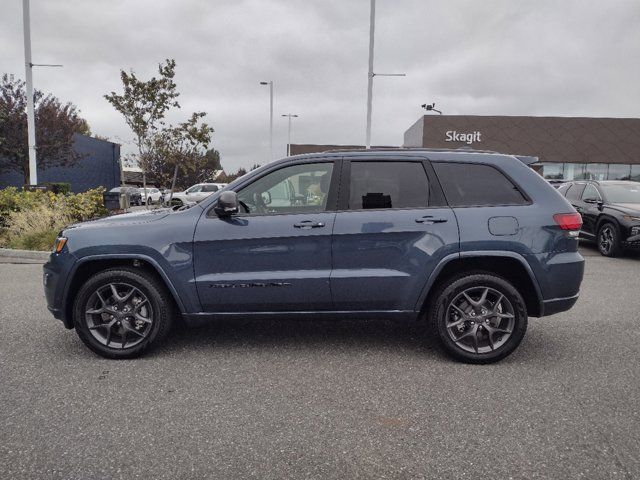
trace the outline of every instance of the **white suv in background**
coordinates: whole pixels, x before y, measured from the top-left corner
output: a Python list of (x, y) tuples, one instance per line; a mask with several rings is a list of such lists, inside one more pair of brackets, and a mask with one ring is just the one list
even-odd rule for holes
[(162, 194), (159, 189), (154, 187), (155, 188), (147, 188), (145, 196), (145, 188), (139, 188), (138, 190), (141, 195), (142, 200), (142, 204), (146, 204), (148, 199), (151, 204), (160, 202)]
[(202, 183), (200, 184), (196, 184), (181, 192), (174, 192), (172, 199), (172, 203), (184, 204), (195, 203), (199, 202), (213, 193), (225, 187), (228, 184), (222, 183)]

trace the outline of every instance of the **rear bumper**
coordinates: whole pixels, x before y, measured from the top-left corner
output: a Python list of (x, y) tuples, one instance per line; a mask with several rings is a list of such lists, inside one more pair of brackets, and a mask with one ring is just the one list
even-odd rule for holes
[(541, 316), (547, 316), (566, 311), (572, 308), (575, 304), (579, 298), (579, 294), (568, 297), (551, 299), (547, 300), (543, 300), (542, 305), (542, 311)]

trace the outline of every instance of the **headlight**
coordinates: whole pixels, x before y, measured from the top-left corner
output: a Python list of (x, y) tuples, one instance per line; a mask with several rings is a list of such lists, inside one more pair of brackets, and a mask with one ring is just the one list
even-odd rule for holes
[(636, 221), (640, 222), (640, 216), (624, 215), (623, 214), (623, 219), (627, 220), (628, 221)]
[(54, 243), (53, 248), (53, 252), (56, 253), (60, 253), (63, 249), (67, 242), (67, 238), (65, 237), (57, 237)]

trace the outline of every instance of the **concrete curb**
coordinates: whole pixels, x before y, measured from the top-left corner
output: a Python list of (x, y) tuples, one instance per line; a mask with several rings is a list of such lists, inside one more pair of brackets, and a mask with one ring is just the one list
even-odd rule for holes
[(8, 258), (27, 259), (44, 261), (48, 260), (49, 256), (51, 252), (41, 251), (20, 250), (14, 249), (0, 248), (0, 257)]

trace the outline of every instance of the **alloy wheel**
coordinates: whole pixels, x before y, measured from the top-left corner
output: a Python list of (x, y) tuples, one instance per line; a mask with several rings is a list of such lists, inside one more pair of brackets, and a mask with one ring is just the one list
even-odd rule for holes
[(147, 296), (134, 286), (124, 283), (110, 283), (97, 288), (89, 298), (85, 312), (86, 324), (92, 336), (102, 344), (108, 347), (125, 349), (137, 345), (150, 335), (153, 322), (153, 313), (151, 305)]
[(615, 238), (613, 230), (610, 225), (605, 225), (600, 232), (598, 244), (600, 251), (604, 254), (609, 254), (615, 242)]
[(465, 351), (477, 354), (489, 353), (498, 349), (506, 343), (513, 333), (515, 325), (515, 311), (513, 306), (506, 296), (495, 289), (484, 286), (475, 286), (466, 289), (457, 295), (450, 303), (446, 312), (446, 329), (450, 337), (457, 346)]

